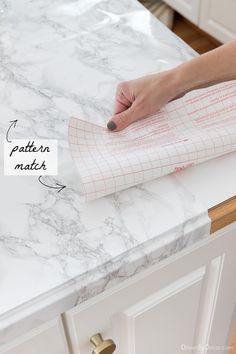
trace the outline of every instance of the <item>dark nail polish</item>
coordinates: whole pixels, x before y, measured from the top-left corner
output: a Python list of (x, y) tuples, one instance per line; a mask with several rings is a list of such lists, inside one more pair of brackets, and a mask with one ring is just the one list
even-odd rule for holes
[(109, 130), (113, 130), (117, 128), (116, 124), (112, 121), (109, 121), (107, 125), (107, 127)]

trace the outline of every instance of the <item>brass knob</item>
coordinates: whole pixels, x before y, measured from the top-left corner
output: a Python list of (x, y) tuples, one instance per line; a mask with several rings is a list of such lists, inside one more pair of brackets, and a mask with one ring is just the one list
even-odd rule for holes
[(93, 343), (95, 347), (92, 353), (93, 354), (111, 354), (115, 351), (116, 347), (116, 346), (113, 340), (109, 339), (105, 340), (104, 341), (100, 333), (98, 333), (90, 338), (91, 343)]

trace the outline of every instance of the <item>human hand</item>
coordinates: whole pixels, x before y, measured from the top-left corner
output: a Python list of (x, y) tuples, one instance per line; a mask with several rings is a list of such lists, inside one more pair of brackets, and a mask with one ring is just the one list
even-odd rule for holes
[(180, 94), (174, 70), (170, 70), (161, 73), (150, 75), (133, 80), (120, 83), (117, 88), (115, 100), (114, 114), (110, 119), (107, 125), (108, 129), (114, 131), (119, 131), (125, 128), (132, 123), (140, 119), (157, 112), (165, 104)]

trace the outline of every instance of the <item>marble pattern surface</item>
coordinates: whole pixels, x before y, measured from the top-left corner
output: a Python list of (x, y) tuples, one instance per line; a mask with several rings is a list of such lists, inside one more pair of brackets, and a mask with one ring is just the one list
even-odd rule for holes
[(181, 174), (168, 176), (92, 202), (84, 204), (77, 190), (76, 177), (67, 142), (67, 129), (69, 117), (73, 115), (104, 125), (112, 112), (115, 89), (118, 82), (150, 73), (167, 69), (193, 57), (195, 53), (153, 17), (135, 0), (2, 0), (0, 4), (0, 131), (2, 144), (10, 120), (18, 119), (17, 127), (11, 133), (16, 138), (58, 138), (59, 148), (59, 173), (57, 178), (45, 177), (49, 183), (63, 182), (68, 186), (60, 193), (42, 186), (35, 177), (3, 177), (3, 154), (0, 155), (0, 327), (0, 344), (45, 321), (148, 267), (172, 255), (206, 237), (209, 233), (209, 221), (206, 207), (190, 189), (185, 187)]

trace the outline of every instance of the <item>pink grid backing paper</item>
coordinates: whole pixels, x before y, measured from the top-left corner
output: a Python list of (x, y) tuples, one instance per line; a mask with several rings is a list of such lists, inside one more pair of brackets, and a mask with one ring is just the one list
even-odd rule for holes
[(148, 117), (133, 124), (121, 132), (110, 132), (106, 128), (75, 118), (71, 118), (69, 124), (69, 141), (72, 155), (78, 170), (83, 188), (83, 192), (86, 200), (90, 200), (119, 191), (144, 182), (182, 169), (204, 161), (236, 150), (236, 80), (193, 92), (180, 99), (170, 102), (160, 111), (156, 114)]

